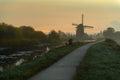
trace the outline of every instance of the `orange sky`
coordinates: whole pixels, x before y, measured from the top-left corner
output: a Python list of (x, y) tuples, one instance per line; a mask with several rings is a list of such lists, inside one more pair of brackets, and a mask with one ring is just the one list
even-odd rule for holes
[(80, 0), (0, 0), (0, 12), (1, 10), (0, 17), (0, 22), (5, 22), (9, 24), (12, 24), (16, 26), (27, 25), (31, 26), (37, 30), (39, 30), (43, 31), (47, 33), (51, 30), (53, 29), (57, 30), (61, 30), (65, 32), (75, 33), (75, 27), (71, 25), (73, 24), (71, 23), (81, 23), (81, 14), (84, 13), (85, 17), (84, 22), (87, 26), (88, 25), (94, 26), (94, 29), (86, 29), (86, 32), (91, 34), (92, 33), (100, 32), (102, 30), (106, 29), (106, 28), (111, 26), (115, 28), (116, 30), (120, 30), (120, 26), (119, 28), (120, 22), (120, 0)]

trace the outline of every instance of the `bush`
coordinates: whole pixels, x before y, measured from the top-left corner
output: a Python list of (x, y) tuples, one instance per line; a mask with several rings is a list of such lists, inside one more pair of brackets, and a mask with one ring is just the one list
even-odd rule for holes
[(115, 49), (120, 50), (120, 46), (117, 44), (118, 43), (113, 40), (111, 39), (106, 39), (105, 42), (106, 44), (114, 48)]

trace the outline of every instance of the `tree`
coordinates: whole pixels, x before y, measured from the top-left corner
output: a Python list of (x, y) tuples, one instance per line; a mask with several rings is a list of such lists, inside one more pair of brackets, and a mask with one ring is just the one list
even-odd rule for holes
[(20, 37), (21, 35), (17, 27), (12, 26), (14, 25), (9, 25), (5, 23), (0, 23), (0, 38), (3, 39), (11, 39)]
[(112, 38), (113, 37), (115, 32), (114, 28), (110, 27), (108, 28), (106, 29), (108, 30), (103, 31), (103, 34), (105, 38)]
[(67, 39), (67, 35), (63, 32), (59, 30), (58, 33), (58, 34), (60, 38), (61, 42), (65, 42), (69, 39)]
[(22, 26), (18, 29), (20, 29), (22, 33), (24, 38), (33, 39), (34, 37), (35, 30), (31, 27), (29, 26)]
[(60, 37), (58, 33), (54, 30), (52, 30), (48, 35), (48, 42), (52, 43), (53, 44), (60, 43), (61, 41), (60, 42)]
[(41, 31), (36, 31), (34, 35), (34, 38), (40, 41), (41, 42), (46, 42), (47, 36), (46, 34)]

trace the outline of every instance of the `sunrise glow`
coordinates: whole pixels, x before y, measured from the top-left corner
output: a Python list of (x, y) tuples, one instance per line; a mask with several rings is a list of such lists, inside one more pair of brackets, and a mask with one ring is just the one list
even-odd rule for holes
[(86, 30), (88, 34), (89, 33), (94, 33), (99, 32), (110, 26), (113, 26), (116, 30), (120, 30), (120, 28), (116, 26), (114, 26), (110, 23), (116, 22), (120, 23), (120, 12), (119, 7), (120, 9), (120, 4), (118, 4), (119, 0), (0, 0), (0, 12), (1, 10), (0, 22), (5, 22), (9, 24), (12, 24), (16, 26), (27, 25), (34, 27), (37, 30), (41, 30), (46, 32), (47, 34), (50, 30), (54, 29), (57, 30), (61, 30), (65, 32), (75, 33), (75, 27), (71, 25), (73, 24), (71, 23), (81, 23), (81, 15), (83, 12), (85, 16), (85, 20), (84, 23), (88, 25), (94, 26), (94, 29), (90, 30)]

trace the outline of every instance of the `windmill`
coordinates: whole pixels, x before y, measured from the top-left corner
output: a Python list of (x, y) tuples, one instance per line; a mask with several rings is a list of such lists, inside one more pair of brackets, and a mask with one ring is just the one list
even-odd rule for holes
[(82, 13), (82, 18), (81, 22), (83, 23), (79, 24), (73, 24), (71, 25), (77, 26), (76, 29), (76, 39), (79, 41), (83, 41), (85, 36), (85, 34), (84, 29), (87, 28), (94, 28), (92, 26), (88, 26), (83, 24), (84, 15)]

